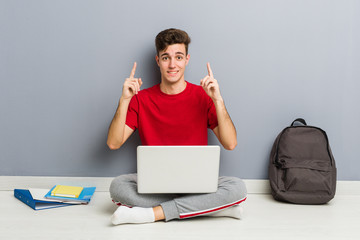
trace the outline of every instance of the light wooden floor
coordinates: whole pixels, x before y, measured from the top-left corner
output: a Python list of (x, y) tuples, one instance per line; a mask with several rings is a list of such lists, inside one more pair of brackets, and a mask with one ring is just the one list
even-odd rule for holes
[(116, 207), (110, 200), (108, 192), (96, 192), (89, 205), (81, 206), (73, 206), (47, 210), (35, 211), (15, 198), (12, 191), (0, 191), (0, 239), (6, 240), (13, 239), (117, 239), (123, 240), (128, 239), (215, 239), (219, 240), (238, 239), (250, 240), (255, 239), (285, 239), (289, 240), (298, 239), (306, 240), (311, 239), (338, 239), (360, 239), (360, 209), (359, 205), (360, 195), (338, 195), (329, 204), (316, 206), (295, 205), (275, 202), (269, 194), (249, 194), (247, 200), (244, 204), (244, 216), (242, 220), (227, 218), (216, 218), (206, 217), (175, 221), (136, 225), (132, 224), (116, 226), (112, 226), (109, 220)]

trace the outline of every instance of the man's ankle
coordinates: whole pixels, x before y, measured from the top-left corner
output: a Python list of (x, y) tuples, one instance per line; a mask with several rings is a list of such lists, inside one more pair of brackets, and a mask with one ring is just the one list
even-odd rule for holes
[(153, 207), (154, 214), (155, 218), (155, 222), (156, 221), (164, 220), (165, 218), (164, 212), (161, 206), (155, 206), (157, 207)]

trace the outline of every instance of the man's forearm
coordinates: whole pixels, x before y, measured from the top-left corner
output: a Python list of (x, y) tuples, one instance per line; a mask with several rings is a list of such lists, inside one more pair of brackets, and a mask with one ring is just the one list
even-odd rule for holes
[(108, 145), (110, 149), (117, 149), (121, 147), (125, 140), (124, 138), (125, 128), (125, 123), (127, 112), (128, 107), (130, 101), (126, 99), (120, 98), (118, 107), (113, 118), (109, 128), (107, 141), (107, 145)]
[(219, 136), (218, 136), (221, 143), (224, 147), (225, 148), (229, 150), (233, 150), (236, 147), (237, 143), (237, 136), (235, 127), (226, 109), (223, 99), (215, 101), (214, 102), (215, 106), (218, 120), (218, 127), (219, 131), (218, 132)]
[(209, 97), (213, 100), (216, 110), (218, 122), (218, 126), (215, 128), (213, 130), (222, 145), (228, 150), (232, 150), (236, 147), (237, 143), (236, 130), (227, 111), (222, 97), (220, 93), (219, 85), (216, 79), (214, 78), (212, 70), (209, 63), (207, 63), (208, 74), (205, 78), (201, 79), (200, 84)]

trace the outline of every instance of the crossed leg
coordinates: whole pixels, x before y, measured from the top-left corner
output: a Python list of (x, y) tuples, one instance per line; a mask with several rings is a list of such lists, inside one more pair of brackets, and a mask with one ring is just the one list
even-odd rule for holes
[(238, 205), (246, 199), (246, 187), (244, 183), (241, 179), (233, 177), (220, 177), (218, 189), (216, 193), (200, 194), (141, 194), (137, 193), (137, 174), (129, 174), (127, 175), (122, 175), (114, 179), (110, 187), (110, 193), (113, 201), (120, 206), (113, 215), (112, 220), (114, 224), (129, 223), (139, 223), (152, 222), (162, 220), (168, 221), (174, 219), (181, 219), (205, 215), (212, 216), (227, 216), (237, 218), (241, 217), (242, 208)]

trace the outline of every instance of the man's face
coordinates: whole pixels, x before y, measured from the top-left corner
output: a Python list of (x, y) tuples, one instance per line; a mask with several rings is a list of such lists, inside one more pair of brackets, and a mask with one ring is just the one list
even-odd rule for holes
[(169, 46), (164, 50), (159, 52), (159, 56), (156, 56), (157, 63), (160, 68), (161, 76), (162, 81), (165, 81), (169, 83), (175, 83), (179, 81), (184, 81), (184, 74), (185, 68), (189, 61), (190, 55), (186, 55), (186, 51), (185, 44), (174, 44)]

